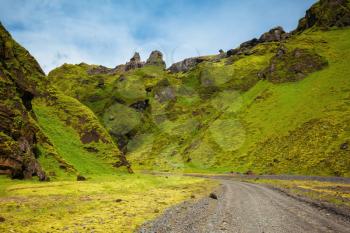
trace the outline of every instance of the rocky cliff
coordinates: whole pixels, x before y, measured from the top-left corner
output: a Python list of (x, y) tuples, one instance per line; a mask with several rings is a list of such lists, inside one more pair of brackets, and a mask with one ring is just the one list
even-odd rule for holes
[(35, 117), (32, 113), (32, 99), (36, 96), (44, 95), (43, 90), (46, 82), (44, 74), (40, 67), (33, 57), (12, 39), (10, 35), (0, 23), (0, 94), (1, 101), (0, 104), (0, 173), (8, 174), (16, 178), (29, 178), (34, 175), (38, 175), (40, 180), (45, 180), (46, 176), (40, 165), (36, 159), (39, 155), (36, 147), (39, 129), (34, 119)]
[(239, 172), (273, 174), (297, 174), (350, 176), (349, 144), (350, 140), (348, 126), (350, 121), (349, 88), (350, 30), (347, 25), (349, 1), (323, 0), (313, 6), (306, 14), (295, 31), (288, 33), (280, 27), (276, 27), (253, 39), (243, 43), (239, 47), (211, 56), (190, 58), (172, 65), (168, 70), (164, 70), (164, 63), (159, 51), (154, 51), (146, 62), (142, 62), (137, 54), (127, 63), (112, 69), (88, 64), (70, 65), (66, 64), (52, 71), (48, 76), (51, 84), (68, 96), (77, 99), (91, 109), (128, 159), (135, 169), (148, 169), (185, 171)]
[(333, 27), (345, 27), (350, 25), (350, 6), (348, 0), (321, 0), (313, 5), (310, 9), (306, 11), (305, 17), (300, 20), (296, 32), (300, 32), (311, 28), (318, 27), (322, 29), (327, 29)]
[[(99, 144), (104, 144), (110, 148), (110, 152), (114, 151), (114, 155), (106, 157), (115, 158), (110, 160), (111, 165), (130, 167), (125, 158), (120, 153), (104, 130), (93, 116), (77, 102), (74, 104), (76, 109), (80, 109), (78, 113), (70, 110), (69, 107), (73, 104), (75, 100), (69, 100), (55, 90), (49, 83), (45, 75), (36, 60), (22, 47), (16, 42), (0, 23), (0, 126), (0, 174), (7, 174), (14, 178), (30, 178), (33, 176), (38, 176), (40, 180), (48, 180), (48, 174), (53, 166), (42, 166), (39, 161), (51, 160), (56, 161), (57, 167), (69, 172), (80, 172), (59, 154), (60, 148), (56, 148), (50, 139), (50, 135), (47, 134), (38, 120), (38, 116), (35, 111), (37, 100), (41, 100), (41, 108), (47, 108), (50, 106), (56, 106), (55, 109), (63, 108), (65, 123), (67, 128), (72, 127), (80, 136), (80, 142), (83, 146), (91, 148), (90, 144), (94, 143), (95, 147), (99, 147)], [(81, 125), (73, 125), (74, 120), (79, 121)]]

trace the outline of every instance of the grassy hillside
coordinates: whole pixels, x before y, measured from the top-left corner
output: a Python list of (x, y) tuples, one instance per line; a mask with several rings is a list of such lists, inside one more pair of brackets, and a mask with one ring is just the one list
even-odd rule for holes
[[(5, 174), (15, 178), (30, 178), (37, 175), (40, 180), (58, 179), (64, 179), (73, 175), (108, 174), (127, 170), (131, 171), (130, 166), (109, 135), (97, 119), (92, 111), (78, 101), (59, 92), (52, 86), (36, 61), (29, 53), (14, 40), (0, 23), (0, 91), (1, 95), (0, 112), (0, 174)], [(118, 170), (117, 167), (125, 167)]]
[[(100, 125), (93, 113), (89, 109), (82, 105), (76, 100), (61, 94), (55, 94), (56, 100), (51, 101), (44, 98), (35, 99), (33, 102), (34, 113), (36, 114), (37, 120), (40, 127), (60, 157), (66, 164), (61, 165), (61, 170), (70, 170), (82, 175), (95, 175), (112, 174), (118, 172), (112, 165), (119, 161), (121, 154), (105, 130)], [(52, 166), (52, 162), (44, 162), (51, 157), (48, 148), (42, 147), (43, 155), (41, 160), (45, 170), (52, 174), (58, 172), (57, 167)]]
[(64, 93), (78, 99), (96, 113), (99, 119), (136, 169), (178, 170), (187, 171), (249, 172), (275, 174), (285, 173), (294, 174), (350, 176), (349, 86), (350, 70), (348, 64), (350, 50), (349, 7), (348, 1), (328, 1), (322, 0), (310, 9), (304, 18), (300, 20), (298, 28), (290, 33), (285, 33), (281, 27), (277, 27), (263, 34), (260, 38), (244, 42), (240, 47), (218, 55), (189, 59), (174, 65), (167, 70), (160, 66), (146, 66), (125, 71), (121, 69), (109, 69), (93, 65), (64, 65), (52, 71), (49, 75), (50, 82)]
[[(253, 47), (248, 54), (234, 55), (219, 60), (212, 56), (189, 71), (180, 73), (171, 73), (158, 67), (145, 67), (123, 73), (88, 75), (91, 65), (65, 65), (48, 74), (55, 86), (73, 97), (78, 98), (98, 114), (99, 118), (116, 140), (127, 144), (127, 156), (135, 169), (147, 169), (197, 171), (232, 171), (245, 172), (303, 174), (349, 176), (349, 152), (345, 145), (349, 142), (349, 103), (348, 76), (350, 72), (347, 62), (350, 52), (350, 29), (335, 29), (326, 31), (308, 30), (281, 42), (271, 42), (261, 43)], [(313, 60), (316, 64), (322, 64), (319, 71), (305, 71), (304, 75), (292, 76), (286, 67), (301, 66), (298, 62), (303, 59)], [(277, 53), (282, 49), (287, 55), (275, 73), (263, 78), (258, 76), (276, 60)], [(149, 106), (144, 109), (136, 109), (130, 106), (146, 100)], [(301, 53), (300, 58), (293, 62), (293, 53)], [(104, 84), (103, 89), (94, 88), (99, 82)], [(82, 87), (76, 90), (67, 88), (67, 85)]]

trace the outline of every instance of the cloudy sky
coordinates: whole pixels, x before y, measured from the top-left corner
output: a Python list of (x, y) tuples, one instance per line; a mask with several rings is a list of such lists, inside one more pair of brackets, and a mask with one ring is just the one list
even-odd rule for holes
[(228, 50), (251, 38), (256, 37), (271, 28), (278, 25), (283, 26), (288, 32), (296, 27), (298, 20), (316, 0), (175, 0), (62, 0), (0, 0), (0, 20), (3, 24), (12, 34), (15, 39), (31, 52), (46, 72), (64, 63), (76, 63), (85, 62), (91, 64), (101, 64), (112, 68), (129, 60), (135, 51), (140, 52), (142, 59), (146, 59), (151, 51), (156, 49), (163, 52), (168, 66), (172, 63), (191, 56), (214, 54), (220, 49)]

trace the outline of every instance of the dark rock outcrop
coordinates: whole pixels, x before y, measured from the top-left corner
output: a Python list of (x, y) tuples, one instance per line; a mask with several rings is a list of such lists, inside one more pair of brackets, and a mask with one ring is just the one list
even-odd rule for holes
[(134, 69), (143, 67), (145, 63), (141, 61), (141, 60), (140, 56), (138, 52), (135, 52), (133, 56), (130, 60), (130, 61), (126, 63), (125, 67), (125, 71), (131, 70)]
[(341, 27), (350, 26), (350, 5), (348, 0), (321, 0), (315, 4), (308, 10), (307, 10), (306, 14), (304, 18), (300, 19), (299, 24), (295, 32), (300, 32), (310, 28), (315, 27), (314, 26), (326, 29), (332, 27)]
[(340, 149), (343, 150), (347, 150), (349, 147), (349, 143), (348, 142), (344, 142), (346, 143), (342, 143), (340, 146)]
[(328, 63), (324, 58), (314, 52), (310, 50), (297, 48), (289, 52), (286, 48), (281, 47), (278, 51), (276, 55), (272, 58), (268, 67), (264, 70), (258, 74), (259, 78), (268, 80), (274, 83), (293, 82), (300, 80), (304, 78), (309, 74), (314, 72), (320, 70), (325, 67)]
[(282, 27), (276, 27), (263, 34), (259, 39), (259, 41), (260, 43), (265, 42), (282, 41), (280, 40), (284, 39), (286, 33)]
[(148, 99), (144, 100), (138, 101), (130, 105), (130, 107), (131, 107), (137, 110), (137, 111), (141, 111), (141, 112), (146, 110), (149, 105), (149, 100)]
[(77, 181), (84, 181), (87, 179), (85, 177), (81, 175), (77, 175)]
[(211, 61), (214, 62), (219, 62), (221, 59), (226, 58), (227, 55), (226, 54), (221, 48), (219, 51), (219, 54), (212, 58)]
[(238, 48), (232, 49), (227, 51), (226, 55), (229, 57), (233, 55), (251, 55), (252, 53), (251, 49), (255, 47), (257, 45), (261, 43), (272, 42), (279, 42), (284, 40), (290, 37), (290, 33), (286, 33), (282, 27), (278, 26), (261, 35), (259, 39), (255, 38), (252, 39), (241, 44)]
[(146, 62), (146, 65), (150, 65), (159, 66), (165, 69), (166, 65), (163, 59), (163, 54), (159, 51), (155, 50), (154, 52), (153, 50)]
[(30, 178), (36, 174), (40, 180), (47, 180), (47, 177), (36, 159), (39, 155), (39, 151), (36, 148), (38, 128), (32, 116), (31, 101), (35, 96), (41, 96), (45, 87), (45, 75), (36, 61), (26, 50), (16, 43), (0, 23), (0, 174), (7, 174), (14, 178)]
[(176, 95), (174, 87), (173, 88), (167, 79), (164, 79), (157, 83), (158, 84), (154, 87), (154, 91), (155, 99), (157, 100), (161, 103), (175, 99)]
[(207, 60), (205, 57), (195, 57), (193, 58), (189, 58), (179, 62), (175, 63), (170, 66), (168, 70), (173, 73), (184, 72), (186, 72), (193, 68), (200, 63)]
[(259, 39), (255, 38), (246, 42), (242, 43), (238, 48), (229, 50), (227, 52), (227, 56), (238, 55), (242, 54), (249, 55), (249, 50), (255, 46), (260, 43), (269, 42), (277, 42), (282, 41), (289, 38), (292, 34), (297, 32), (301, 32), (307, 29), (312, 28), (316, 26), (322, 29), (326, 29), (332, 27), (341, 27), (350, 26), (350, 4), (348, 0), (321, 0), (313, 5), (310, 9), (306, 11), (305, 17), (299, 20), (298, 26), (296, 30), (290, 33), (286, 33), (282, 27), (276, 27), (261, 35)]
[(210, 193), (209, 197), (212, 199), (213, 199), (217, 200), (218, 198), (218, 196), (214, 193)]

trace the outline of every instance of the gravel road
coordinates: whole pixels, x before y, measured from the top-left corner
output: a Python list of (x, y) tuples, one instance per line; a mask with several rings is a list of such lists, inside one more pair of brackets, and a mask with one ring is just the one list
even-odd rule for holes
[(334, 232), (341, 233), (350, 232), (350, 222), (347, 220), (326, 210), (322, 210), (266, 187), (261, 185), (229, 180), (223, 180), (221, 189), (216, 192), (219, 199), (205, 198), (201, 199), (195, 202), (186, 202), (174, 207), (168, 209), (162, 216), (155, 220), (145, 224), (136, 232), (143, 233), (237, 233), (302, 233), (306, 232), (311, 233)]

